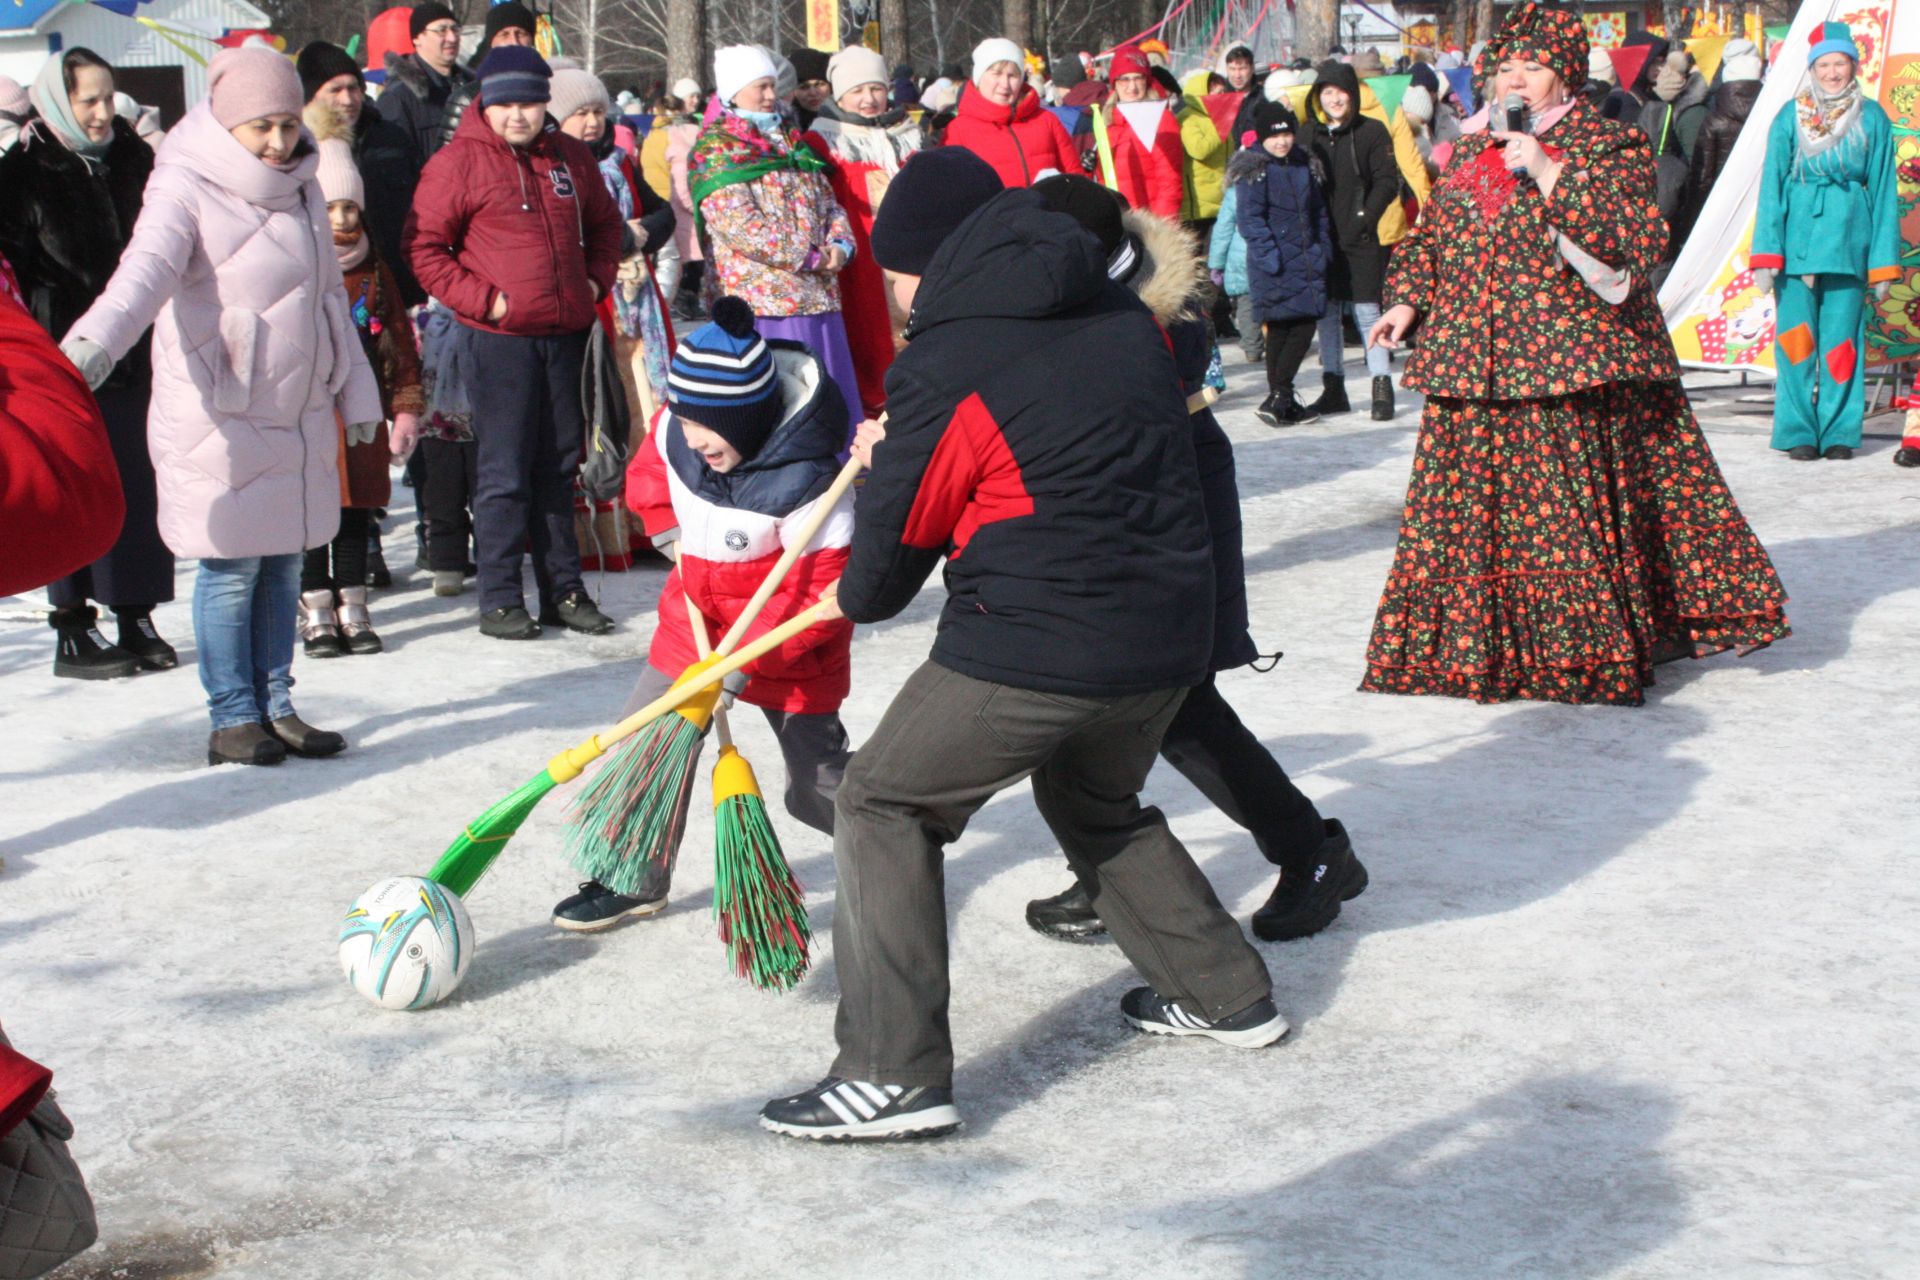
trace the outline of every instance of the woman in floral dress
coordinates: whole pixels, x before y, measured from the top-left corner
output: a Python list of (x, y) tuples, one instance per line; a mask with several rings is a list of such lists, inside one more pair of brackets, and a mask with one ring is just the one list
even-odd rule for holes
[(1405, 694), (1638, 705), (1659, 661), (1734, 648), (1746, 652), (1788, 636), (1783, 589), (1765, 552), (1735, 504), (1690, 409), (1648, 276), (1664, 245), (1652, 154), (1640, 132), (1604, 119), (1581, 97), (1589, 46), (1579, 17), (1530, 2), (1513, 11), (1484, 55), (1494, 102), (1519, 92), (1531, 111), (1528, 132), (1482, 131), (1463, 136), (1417, 227), (1396, 250), (1385, 291), (1388, 310), (1367, 336), (1391, 347), (1412, 330), (1420, 337), (1403, 382), (1427, 396), (1399, 542), (1373, 628), (1362, 689)]

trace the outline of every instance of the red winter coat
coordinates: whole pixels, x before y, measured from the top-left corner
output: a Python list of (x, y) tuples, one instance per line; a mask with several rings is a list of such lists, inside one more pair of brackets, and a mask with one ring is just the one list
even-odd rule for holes
[[(513, 148), (487, 124), (483, 110), (468, 110), (450, 142), (426, 163), (403, 237), (420, 285), (469, 325), (492, 332), (530, 336), (547, 336), (582, 331), (595, 322), (594, 284), (603, 297), (611, 288), (618, 268), (622, 221), (587, 145), (561, 133), (550, 118), (544, 131), (526, 148)], [(500, 293), (508, 298), (508, 314), (496, 324), (486, 318)]]
[(1184, 170), (1187, 158), (1174, 103), (1168, 103), (1157, 124), (1151, 148), (1143, 143), (1125, 117), (1121, 104), (1110, 98), (1104, 108), (1117, 190), (1133, 209), (1142, 209), (1176, 222), (1180, 220), (1184, 195)]
[(955, 119), (949, 124), (944, 137), (945, 144), (966, 147), (993, 166), (1006, 187), (1028, 187), (1048, 170), (1085, 176), (1076, 146), (1057, 117), (1043, 107), (1029, 85), (1011, 108), (989, 103), (970, 82), (963, 88)]
[(47, 334), (11, 296), (0, 296), (0, 550), (0, 597), (38, 588), (98, 559), (110, 549), (120, 533), (126, 509), (121, 482), (98, 407), (83, 380)]
[[(706, 491), (705, 464), (685, 446), (682, 428), (671, 411), (663, 408), (628, 466), (626, 500), (651, 537), (678, 528), (677, 565), (664, 584), (648, 661), (655, 669), (675, 677), (698, 658), (685, 605), (689, 595), (703, 614), (711, 643), (718, 644), (816, 506), (839, 466), (838, 453), (846, 438), (845, 402), (825, 376), (819, 361), (796, 343), (770, 342), (789, 413), (758, 455), (725, 478), (737, 496), (731, 504)], [(849, 691), (852, 623), (842, 620), (812, 627), (750, 664), (742, 702), (789, 713), (818, 714), (837, 711)], [(844, 569), (853, 532), (853, 508), (850, 494), (816, 534), (744, 636), (743, 642), (761, 636), (813, 604)]]

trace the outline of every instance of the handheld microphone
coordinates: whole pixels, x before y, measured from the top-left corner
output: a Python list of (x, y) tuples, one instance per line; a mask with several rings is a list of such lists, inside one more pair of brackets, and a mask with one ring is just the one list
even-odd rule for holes
[[(1502, 108), (1505, 118), (1505, 132), (1526, 133), (1528, 112), (1524, 98), (1517, 92), (1511, 92), (1502, 101)], [(1516, 176), (1524, 175), (1525, 170), (1523, 166), (1510, 167), (1510, 173)]]

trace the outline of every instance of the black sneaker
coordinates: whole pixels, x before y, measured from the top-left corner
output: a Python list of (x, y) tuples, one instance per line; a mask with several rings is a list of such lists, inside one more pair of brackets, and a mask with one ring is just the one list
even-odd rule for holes
[(940, 1137), (955, 1132), (963, 1125), (949, 1088), (874, 1084), (828, 1076), (806, 1092), (769, 1101), (760, 1112), (760, 1124), (764, 1129), (789, 1136), (828, 1141), (897, 1141)]
[(1289, 1027), (1270, 998), (1263, 998), (1233, 1015), (1212, 1022), (1193, 1014), (1148, 987), (1139, 987), (1126, 992), (1121, 1001), (1122, 1014), (1136, 1029), (1151, 1034), (1182, 1036), (1203, 1036), (1234, 1047), (1255, 1048), (1271, 1045), (1285, 1036)]
[(171, 670), (178, 666), (177, 650), (157, 634), (149, 611), (115, 611), (119, 624), (118, 647), (136, 657), (142, 667), (152, 670)]
[(629, 919), (643, 918), (660, 912), (668, 904), (665, 896), (650, 900), (620, 895), (596, 880), (580, 884), (578, 892), (556, 904), (551, 923), (556, 927), (575, 932), (596, 932), (613, 928)]
[(1280, 408), (1278, 393), (1271, 393), (1255, 409), (1256, 417), (1271, 426), (1280, 426), (1279, 412)]
[[(593, 600), (583, 591), (574, 591), (558, 599), (551, 607), (552, 615), (569, 630), (588, 635), (605, 634), (615, 629), (615, 622), (599, 610)], [(543, 608), (543, 622), (547, 613)]]
[(514, 605), (495, 609), (481, 613), (479, 628), (483, 635), (508, 640), (527, 640), (538, 637), (541, 633), (541, 627), (528, 613), (524, 606)]
[(1325, 838), (1317, 853), (1315, 867), (1310, 877), (1282, 877), (1264, 906), (1252, 916), (1252, 932), (1263, 941), (1286, 941), (1310, 936), (1326, 928), (1340, 913), (1341, 903), (1358, 896), (1370, 883), (1366, 870), (1354, 854), (1350, 838), (1339, 819), (1325, 819)]
[(1276, 417), (1275, 426), (1301, 425), (1318, 421), (1321, 415), (1311, 407), (1303, 405), (1296, 399), (1290, 396), (1287, 402), (1278, 406)]
[(1092, 907), (1089, 896), (1081, 885), (1077, 882), (1066, 891), (1053, 897), (1030, 901), (1026, 908), (1026, 919), (1031, 928), (1047, 937), (1063, 941), (1087, 943), (1099, 940), (1107, 933), (1106, 927)]
[(83, 605), (54, 609), (48, 621), (58, 634), (54, 671), (56, 677), (84, 679), (108, 679), (132, 676), (142, 668), (141, 660), (135, 655), (109, 642), (96, 626), (98, 614), (93, 607)]

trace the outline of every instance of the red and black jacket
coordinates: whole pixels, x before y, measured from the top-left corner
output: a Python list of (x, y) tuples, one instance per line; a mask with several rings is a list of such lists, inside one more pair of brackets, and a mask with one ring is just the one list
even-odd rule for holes
[(947, 595), (932, 660), (963, 675), (1037, 691), (1106, 698), (1199, 684), (1208, 673), (1214, 609), (1211, 549), (1180, 378), (1165, 335), (1131, 291), (1108, 280), (1100, 246), (1069, 217), (1047, 211), (1038, 197), (1023, 189), (998, 195), (950, 236), (922, 279), (907, 332), (910, 341), (887, 375), (889, 423), (859, 504), (849, 560), (838, 594), (842, 609), (856, 623), (883, 620), (905, 608), (944, 554)]

